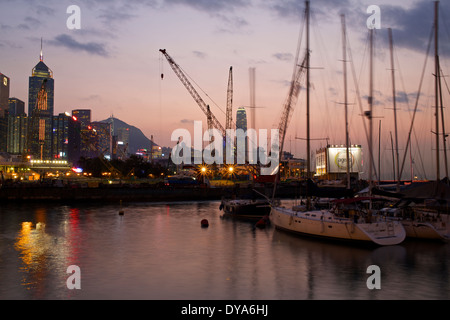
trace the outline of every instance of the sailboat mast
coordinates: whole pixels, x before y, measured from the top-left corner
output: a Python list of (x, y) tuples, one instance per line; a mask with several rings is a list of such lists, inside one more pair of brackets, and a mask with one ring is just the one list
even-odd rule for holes
[(369, 152), (370, 156), (369, 173), (369, 191), (370, 195), (372, 194), (373, 176), (373, 138), (373, 120), (372, 122), (373, 114), (373, 29), (369, 29), (370, 35), (370, 71), (369, 94), (368, 100), (369, 106)]
[(395, 74), (394, 64), (393, 45), (393, 38), (392, 29), (390, 28), (388, 29), (389, 35), (390, 50), (391, 64), (392, 81), (393, 99), (394, 121), (395, 133), (394, 131), (395, 137), (395, 152), (396, 158), (394, 175), (394, 179), (397, 180), (397, 193), (400, 189), (399, 167), (398, 138), (397, 121), (396, 98)]
[(306, 111), (307, 125), (307, 162), (306, 160), (307, 168), (307, 179), (311, 178), (310, 159), (310, 153), (311, 155), (310, 148), (310, 32), (309, 28), (310, 24), (310, 9), (309, 4), (310, 6), (309, 0), (307, 0), (306, 3), (306, 61), (306, 87), (307, 91), (306, 96), (306, 105), (307, 113)]
[(440, 179), (440, 163), (439, 154), (440, 154), (439, 150), (440, 146), (439, 141), (439, 91), (438, 93), (439, 85), (438, 81), (439, 79), (439, 63), (438, 48), (439, 50), (438, 43), (438, 11), (439, 1), (435, 1), (435, 15), (434, 19), (435, 35), (435, 127), (436, 133), (435, 131), (436, 139), (436, 180), (439, 181)]
[(346, 33), (345, 16), (343, 13), (341, 16), (342, 27), (343, 55), (344, 82), (344, 94), (345, 116), (345, 125), (346, 147), (346, 169), (347, 185), (347, 189), (350, 189), (350, 167), (349, 144), (348, 120), (348, 106), (347, 83), (347, 69), (346, 62), (347, 64), (346, 47), (347, 38)]
[[(440, 104), (441, 116), (442, 128), (443, 144), (444, 160), (445, 176), (448, 180), (448, 165), (447, 152), (446, 141), (447, 135), (445, 129), (444, 113), (443, 109), (444, 109), (443, 105), (442, 90), (442, 86), (441, 75), (439, 72), (438, 78), (439, 76), (439, 92)], [(440, 63), (440, 58), (438, 62), (439, 67), (439, 71), (440, 73), (441, 72)]]

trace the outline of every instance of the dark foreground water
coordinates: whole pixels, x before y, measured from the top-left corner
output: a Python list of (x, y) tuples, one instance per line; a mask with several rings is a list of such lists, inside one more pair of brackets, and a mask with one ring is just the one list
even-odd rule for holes
[[(253, 229), (252, 223), (223, 219), (218, 202), (184, 202), (162, 204), (146, 203), (126, 204), (123, 208), (125, 215), (119, 216), (119, 204), (103, 205), (9, 205), (0, 207), (0, 299), (75, 299), (230, 300), (370, 299), (450, 299), (450, 244), (410, 241), (394, 247), (364, 248), (303, 238), (281, 232), (271, 227), (264, 229)], [(379, 265), (381, 289), (368, 289), (367, 279), (372, 275), (366, 272), (370, 265)], [(77, 274), (81, 289), (68, 289), (67, 278)], [(80, 272), (67, 273), (68, 266), (78, 266)], [(209, 228), (201, 228), (200, 221), (206, 218), (209, 222)]]

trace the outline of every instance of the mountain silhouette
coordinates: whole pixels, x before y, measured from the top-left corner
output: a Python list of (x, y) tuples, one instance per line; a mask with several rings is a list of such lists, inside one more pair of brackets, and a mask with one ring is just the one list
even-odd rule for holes
[(113, 117), (105, 120), (99, 121), (105, 123), (112, 123), (114, 130), (114, 135), (119, 137), (120, 132), (123, 130), (129, 129), (129, 138), (127, 152), (131, 154), (135, 154), (137, 150), (145, 148), (150, 150), (153, 145), (157, 146), (157, 144), (153, 143), (150, 139), (146, 137), (142, 131), (138, 128), (134, 126), (130, 125), (123, 121), (119, 119)]

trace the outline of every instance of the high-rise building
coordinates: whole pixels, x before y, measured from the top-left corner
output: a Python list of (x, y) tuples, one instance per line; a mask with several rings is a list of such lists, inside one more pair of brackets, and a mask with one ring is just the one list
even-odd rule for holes
[(236, 129), (242, 129), (245, 131), (247, 131), (247, 118), (246, 111), (244, 107), (241, 107), (237, 109), (236, 120)]
[[(241, 129), (244, 131), (244, 134), (247, 134), (247, 118), (246, 111), (244, 107), (241, 107), (237, 109), (236, 120), (236, 130)], [(246, 160), (248, 156), (248, 139), (249, 138), (245, 137), (245, 156)], [(240, 150), (238, 145), (239, 141), (237, 141), (235, 145), (237, 149), (237, 154)], [(239, 157), (239, 155), (238, 153), (238, 157)]]
[(0, 152), (7, 152), (7, 137), (8, 119), (7, 121), (8, 114), (8, 110), (9, 106), (8, 103), (10, 91), (10, 79), (6, 76), (0, 73)]
[(7, 148), (7, 152), (13, 154), (21, 155), (25, 155), (27, 146), (28, 120), (27, 114), (23, 114), (19, 115), (10, 115), (8, 118), (8, 127)]
[(52, 158), (52, 124), (54, 108), (54, 85), (53, 72), (46, 65), (43, 61), (42, 46), (41, 51), (40, 60), (36, 66), (32, 69), (32, 74), (29, 78), (28, 109), (30, 132), (28, 139), (28, 149), (33, 158), (37, 159), (48, 160)]
[(7, 76), (0, 73), (0, 117), (6, 117), (9, 106), (9, 101), (8, 103), (10, 92), (10, 80)]
[(80, 149), (80, 156), (86, 158), (91, 158), (91, 148), (89, 144), (92, 138), (92, 131), (90, 126), (91, 120), (91, 109), (77, 109), (72, 111), (72, 116), (76, 118), (80, 123), (81, 144)]
[(87, 128), (91, 122), (91, 110), (89, 109), (74, 109), (76, 110), (72, 110), (72, 116), (75, 116), (80, 123), (82, 128), (85, 127)]
[(24, 115), (25, 113), (25, 102), (17, 98), (13, 97), (11, 98), (9, 98), (9, 106), (8, 108), (9, 116), (13, 116)]
[(112, 160), (114, 152), (113, 148), (114, 144), (113, 138), (111, 135), (111, 123), (103, 122), (92, 122), (91, 125), (92, 130), (94, 133), (90, 142), (91, 150), (95, 151), (96, 155), (94, 156), (103, 156)]
[(53, 134), (52, 145), (53, 159), (66, 160), (70, 163), (75, 163), (80, 159), (81, 135), (81, 129), (80, 131), (81, 124), (76, 117), (66, 113), (61, 113), (58, 115), (53, 117), (53, 128), (52, 130)]
[(130, 129), (126, 127), (127, 128), (122, 128), (116, 129), (117, 135), (117, 154), (118, 158), (123, 160), (127, 158), (128, 156), (128, 149), (129, 143)]

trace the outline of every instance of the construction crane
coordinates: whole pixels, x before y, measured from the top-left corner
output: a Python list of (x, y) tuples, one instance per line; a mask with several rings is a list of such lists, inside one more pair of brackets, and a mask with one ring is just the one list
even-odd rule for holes
[(297, 102), (299, 94), (301, 87), (302, 76), (305, 75), (307, 58), (306, 55), (302, 63), (296, 65), (290, 87), (289, 92), (284, 105), (282, 114), (279, 123), (278, 127), (279, 131), (279, 149), (280, 153), (282, 152), (286, 133), (289, 122), (292, 115), (293, 108), (294, 108)]
[(187, 77), (177, 63), (173, 59), (166, 51), (165, 49), (158, 50), (165, 56), (171, 67), (175, 73), (189, 92), (204, 113), (207, 117), (208, 121), (208, 125), (220, 131), (223, 137), (226, 137), (226, 131), (225, 129), (214, 115), (210, 110), (209, 105), (206, 104), (190, 82)]
[(232, 114), (233, 94), (233, 82), (232, 71), (232, 67), (230, 67), (229, 72), (229, 76), (227, 94), (227, 100), (226, 119), (226, 129), (232, 129)]

